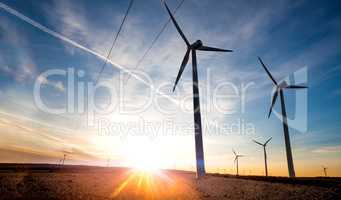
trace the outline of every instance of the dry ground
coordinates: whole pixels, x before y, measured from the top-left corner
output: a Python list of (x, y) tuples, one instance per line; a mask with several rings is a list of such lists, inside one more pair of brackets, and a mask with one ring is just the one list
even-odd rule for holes
[(82, 169), (65, 170), (61, 169), (41, 170), (37, 169), (35, 170), (6, 170), (0, 170), (0, 199), (59, 199), (63, 200), (74, 199), (310, 199), (341, 199), (341, 187), (340, 182), (323, 185), (314, 184), (310, 185), (279, 183), (251, 180), (229, 177), (208, 176), (198, 181), (193, 173), (170, 171), (165, 171), (154, 174), (140, 172), (124, 169), (113, 169), (109, 170), (99, 169), (86, 170)]

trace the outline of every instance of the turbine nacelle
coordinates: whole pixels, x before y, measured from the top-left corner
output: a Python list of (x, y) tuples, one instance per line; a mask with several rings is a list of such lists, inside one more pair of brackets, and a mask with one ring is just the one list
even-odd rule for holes
[(286, 81), (282, 81), (277, 87), (279, 89), (283, 89), (287, 87), (288, 85)]
[(195, 50), (199, 49), (201, 49), (199, 48), (203, 46), (203, 42), (201, 40), (197, 40), (197, 41), (193, 43), (190, 47), (191, 49), (195, 49)]

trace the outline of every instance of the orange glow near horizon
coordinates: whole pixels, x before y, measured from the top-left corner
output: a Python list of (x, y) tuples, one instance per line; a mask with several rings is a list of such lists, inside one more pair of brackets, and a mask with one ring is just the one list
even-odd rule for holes
[(136, 196), (133, 196), (140, 199), (157, 199), (168, 198), (172, 199), (172, 197), (183, 196), (183, 197), (188, 196), (192, 197), (197, 195), (196, 191), (191, 190), (190, 183), (185, 180), (184, 178), (175, 174), (168, 175), (167, 172), (157, 171), (140, 170), (136, 169), (137, 170), (131, 170), (125, 173), (122, 177), (120, 183), (114, 190), (111, 195), (112, 198), (124, 198), (125, 194), (132, 193)]
[[(55, 128), (44, 126), (38, 123), (22, 117), (5, 113), (0, 110), (0, 130), (2, 134), (2, 139), (0, 142), (0, 163), (49, 163), (54, 164), (63, 156), (62, 152), (66, 150), (71, 152), (67, 159), (66, 164), (84, 165), (107, 166), (108, 155), (111, 159), (110, 166), (127, 167), (152, 172), (161, 169), (175, 169), (180, 170), (195, 171), (195, 163), (194, 146), (188, 144), (193, 141), (193, 137), (183, 138), (171, 137), (161, 138), (157, 140), (151, 140), (145, 137), (131, 137), (124, 140), (117, 140), (110, 138), (97, 136), (87, 138), (77, 132), (73, 134), (69, 134), (66, 132), (58, 132)], [(295, 168), (297, 177), (315, 177), (324, 175), (322, 164), (328, 166), (328, 176), (335, 177), (341, 177), (341, 167), (340, 156), (337, 146), (335, 150), (323, 151), (301, 150), (295, 152)], [(206, 149), (205, 156), (205, 162), (207, 171), (213, 173), (235, 174), (235, 166), (233, 162), (233, 155), (228, 150), (226, 154), (218, 154), (212, 153), (215, 146)], [(269, 167), (269, 175), (274, 176), (288, 176), (285, 154), (282, 146), (270, 148), (268, 163)], [(240, 161), (240, 174), (245, 175), (264, 175), (264, 167), (263, 156), (258, 148), (252, 155)]]

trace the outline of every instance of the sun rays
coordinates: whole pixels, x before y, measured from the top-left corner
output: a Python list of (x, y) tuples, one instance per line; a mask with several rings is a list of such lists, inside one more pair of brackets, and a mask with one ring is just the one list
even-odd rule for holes
[[(111, 195), (111, 198), (117, 198), (122, 197), (129, 192), (133, 194), (140, 199), (159, 199), (171, 195), (181, 194), (185, 190), (190, 190), (189, 185), (181, 178), (175, 175), (169, 176), (168, 172), (157, 170), (152, 170), (132, 169), (125, 173), (121, 180), (119, 185), (115, 188)], [(192, 195), (196, 193), (194, 190), (189, 193)]]
[(112, 197), (114, 198), (119, 196), (123, 191), (128, 190), (133, 190), (134, 194), (138, 196), (142, 196), (146, 198), (147, 199), (153, 199), (153, 197), (158, 194), (153, 194), (156, 192), (154, 192), (157, 187), (154, 183), (155, 183), (155, 178), (159, 178), (162, 176), (158, 176), (157, 173), (153, 173), (153, 171), (136, 169), (137, 170), (132, 170), (128, 172), (123, 180), (119, 185), (114, 191), (111, 196)]

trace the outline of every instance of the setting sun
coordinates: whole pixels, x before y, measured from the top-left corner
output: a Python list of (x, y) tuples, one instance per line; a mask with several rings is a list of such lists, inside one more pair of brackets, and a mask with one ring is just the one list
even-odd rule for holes
[(152, 141), (140, 139), (138, 140), (134, 140), (129, 142), (129, 144), (126, 149), (126, 150), (128, 165), (133, 168), (149, 172), (157, 171), (158, 169), (162, 168), (163, 164), (163, 160), (161, 155), (155, 146)]

